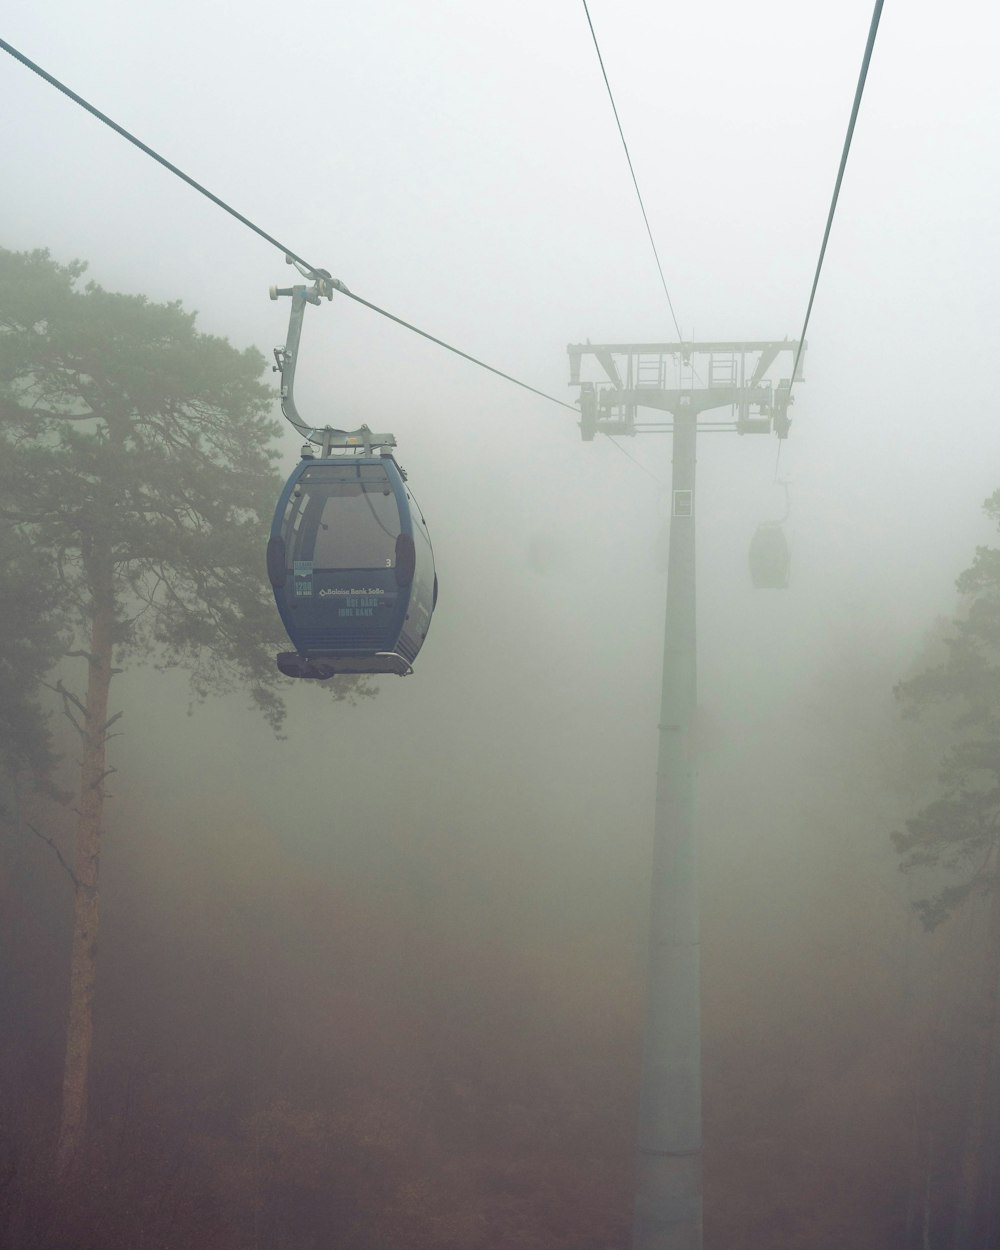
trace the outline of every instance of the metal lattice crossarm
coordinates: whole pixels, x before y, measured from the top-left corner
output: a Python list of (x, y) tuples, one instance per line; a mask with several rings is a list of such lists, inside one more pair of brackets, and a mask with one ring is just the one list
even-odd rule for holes
[[(730, 407), (732, 420), (723, 426), (740, 434), (773, 433), (780, 439), (787, 437), (790, 425), (788, 413), (792, 380), (800, 380), (803, 352), (798, 341), (727, 341), (659, 343), (569, 344), (570, 384), (581, 387), (581, 433), (588, 442), (598, 433), (622, 435), (662, 431), (663, 421), (639, 421), (640, 408), (680, 415)], [(799, 377), (781, 376), (777, 366), (785, 352), (798, 361)], [(597, 369), (586, 370), (586, 357), (592, 357)]]

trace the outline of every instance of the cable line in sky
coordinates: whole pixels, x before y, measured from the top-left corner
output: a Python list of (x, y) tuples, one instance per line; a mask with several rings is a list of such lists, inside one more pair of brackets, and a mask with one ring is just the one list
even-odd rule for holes
[(658, 272), (679, 342), (684, 341), (671, 299), (658, 253), (624, 133), (596, 34), (589, 11), (587, 0), (583, 0), (583, 6), (613, 112), (630, 172)]
[(471, 363), (517, 386), (578, 415), (577, 407), (538, 389), (464, 351), (351, 292), (343, 283), (330, 277), (328, 271), (312, 266), (300, 256), (235, 209), (45, 70), (6, 41), (0, 38), (0, 48), (140, 150), (283, 253), (311, 276), (325, 283), (352, 300)]
[(794, 386), (798, 371), (800, 357), (805, 345), (806, 333), (816, 293), (850, 150), (882, 9), (884, 0), (876, 0), (846, 136), (812, 286), (792, 371), (791, 385)]

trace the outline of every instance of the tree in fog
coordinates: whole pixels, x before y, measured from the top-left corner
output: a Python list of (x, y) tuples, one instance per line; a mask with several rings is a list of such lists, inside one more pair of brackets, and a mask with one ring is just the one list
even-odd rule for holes
[[(997, 853), (1000, 846), (1000, 548), (980, 547), (971, 566), (961, 574), (956, 584), (967, 605), (967, 612), (953, 624), (944, 661), (902, 683), (896, 690), (906, 712), (915, 715), (935, 704), (953, 710), (953, 731), (938, 772), (938, 794), (906, 823), (906, 830), (893, 835), (903, 870), (933, 870), (936, 874), (934, 887), (915, 905), (926, 928), (932, 929), (945, 920), (969, 898), (979, 894), (1000, 897), (994, 888), (1000, 872)], [(985, 503), (986, 512), (1000, 525), (1000, 490)]]
[[(0, 504), (0, 770), (9, 776), (26, 772), (43, 782), (53, 762), (47, 718), (38, 701), (39, 679), (52, 667), (59, 655), (61, 641), (49, 584), (51, 573), (43, 573), (44, 555), (35, 556), (22, 542), (4, 508)], [(0, 815), (7, 809), (3, 803)]]
[[(980, 546), (970, 567), (960, 575), (957, 585), (966, 609), (945, 639), (945, 658), (896, 688), (906, 713), (918, 714), (936, 706), (943, 709), (951, 727), (937, 774), (937, 794), (893, 836), (903, 871), (915, 873), (931, 884), (915, 906), (926, 929), (936, 928), (974, 898), (985, 899), (986, 917), (982, 935), (982, 987), (976, 1011), (976, 1058), (966, 1142), (959, 1183), (955, 1243), (956, 1250), (966, 1250), (974, 1244), (988, 1150), (995, 1079), (994, 1062), (1000, 1019), (1000, 694), (1000, 549)], [(998, 490), (985, 504), (986, 513), (1000, 525), (1000, 494)]]
[[(256, 350), (237, 351), (225, 340), (202, 334), (178, 303), (159, 305), (82, 283), (83, 263), (57, 264), (44, 252), (0, 252), (0, 478), (8, 570), (33, 572), (18, 607), (37, 612), (38, 639), (63, 637), (63, 664), (48, 680), (81, 741), (73, 879), (75, 899), (63, 1105), (57, 1156), (59, 1171), (67, 1171), (80, 1151), (86, 1124), (98, 931), (98, 875), (111, 731), (123, 714), (109, 706), (113, 678), (126, 664), (147, 661), (188, 671), (195, 698), (239, 688), (276, 729), (285, 714), (272, 655), (281, 630), (260, 570), (264, 537), (277, 489), (271, 391), (260, 381), (264, 360)], [(8, 666), (22, 707), (32, 704), (28, 680), (41, 679), (38, 656), (18, 658), (15, 647)], [(39, 725), (28, 718), (24, 749), (39, 749)], [(358, 688), (349, 681), (336, 685), (336, 696)], [(155, 708), (139, 708), (129, 715), (154, 715)], [(84, 681), (74, 685), (73, 665)]]

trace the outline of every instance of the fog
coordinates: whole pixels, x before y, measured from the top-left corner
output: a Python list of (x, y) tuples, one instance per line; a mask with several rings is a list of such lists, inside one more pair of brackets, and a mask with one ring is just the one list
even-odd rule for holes
[[(167, 1088), (204, 1158), (228, 1157), (212, 1192), (226, 1230), (203, 1245), (326, 1245), (339, 1217), (276, 1197), (255, 1226), (233, 1197), (252, 1162), (251, 1118), (335, 1107), (355, 1115), (349, 1090), (383, 1098), (385, 1122), (435, 1125), (407, 1152), (431, 1158), (443, 1189), (475, 1208), (454, 1157), (546, 1155), (549, 1183), (563, 1146), (519, 1139), (510, 1105), (549, 1107), (554, 1141), (587, 1140), (588, 1163), (559, 1189), (561, 1206), (584, 1210), (587, 1169), (600, 1158), (602, 1215), (526, 1240), (480, 1240), (464, 1226), (427, 1234), (429, 1246), (624, 1246), (628, 1221), (662, 641), (670, 445), (666, 435), (582, 443), (574, 416), (340, 298), (308, 310), (295, 395), (306, 421), (392, 430), (433, 538), (442, 594), (413, 676), (377, 680), (377, 696), (352, 706), (294, 687), (281, 740), (235, 696), (190, 709), (183, 677), (141, 668), (115, 680), (123, 718), (105, 864), (106, 950), (98, 1116), (121, 1116), (128, 1068), (140, 1102)], [(956, 611), (954, 578), (991, 534), (980, 505), (999, 486), (1000, 438), (989, 366), (998, 338), (996, 15), (987, 5), (914, 3), (886, 6), (817, 298), (779, 475), (789, 483), (792, 588), (782, 595), (752, 591), (745, 554), (757, 523), (783, 515), (774, 438), (705, 435), (698, 445), (699, 795), (704, 864), (707, 1228), (732, 1246), (888, 1245), (878, 1186), (891, 1190), (904, 1078), (891, 1073), (917, 956), (889, 837), (905, 815), (892, 687), (914, 664), (935, 621)], [(365, 298), (569, 403), (567, 343), (669, 341), (675, 337), (581, 6), (574, 4), (260, 4), (10, 2), (3, 37), (255, 222)], [(678, 318), (686, 339), (776, 339), (799, 336), (871, 14), (870, 4), (593, 2), (591, 13)], [(268, 301), (267, 286), (292, 280), (279, 253), (6, 56), (0, 71), (3, 167), (0, 244), (86, 260), (101, 286), (197, 309), (199, 329), (265, 351), (284, 340), (288, 305)], [(46, 938), (20, 937), (24, 984), (65, 976), (59, 879), (42, 847), (14, 855)], [(5, 1070), (48, 1109), (58, 1077), (60, 999), (21, 988), (27, 1032)], [(450, 1138), (463, 1097), (482, 1109), (495, 1091), (508, 1117), (487, 1144)], [(298, 1125), (300, 1157), (274, 1164), (274, 1191), (309, 1173), (309, 1132)], [(856, 1198), (820, 1229), (808, 1212), (853, 1185)], [(289, 429), (281, 442), (289, 472), (301, 440)], [(862, 1134), (874, 1143), (862, 1169), (852, 1149)], [(564, 1101), (532, 1091), (544, 1072)]]

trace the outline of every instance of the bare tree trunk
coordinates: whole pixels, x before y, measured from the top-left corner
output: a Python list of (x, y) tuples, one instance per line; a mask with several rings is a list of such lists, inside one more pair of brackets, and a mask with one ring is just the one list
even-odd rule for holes
[(955, 1250), (975, 1250), (973, 1242), (982, 1186), (982, 1177), (991, 1125), (991, 1096), (993, 1091), (997, 1028), (1000, 1021), (1000, 885), (995, 884), (992, 893), (986, 940), (983, 998), (980, 1011), (977, 1015), (976, 1070), (974, 1078), (969, 1122), (959, 1181), (954, 1243)]
[(75, 865), (74, 919), (71, 949), (69, 1005), (61, 1119), (56, 1158), (57, 1174), (65, 1178), (79, 1157), (86, 1130), (93, 1027), (93, 1008), (96, 977), (99, 912), (99, 866), (105, 789), (109, 690), (113, 674), (112, 667), (114, 618), (113, 565), (109, 550), (88, 560), (92, 598), (91, 635), (88, 656), (88, 683), (81, 730), (82, 746)]
[(921, 1250), (931, 1250), (932, 1185), (933, 1177), (932, 1167), (933, 1161), (933, 1134), (928, 1130), (927, 1145), (926, 1174), (923, 1198)]

